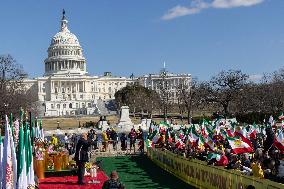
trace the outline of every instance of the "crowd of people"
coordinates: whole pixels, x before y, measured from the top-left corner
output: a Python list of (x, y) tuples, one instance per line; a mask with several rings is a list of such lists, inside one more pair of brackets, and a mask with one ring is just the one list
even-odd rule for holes
[[(134, 127), (132, 127), (129, 133), (117, 133), (115, 128), (109, 128), (105, 130), (98, 134), (95, 129), (90, 129), (87, 134), (87, 138), (96, 141), (95, 143), (90, 146), (90, 150), (98, 150), (102, 152), (108, 152), (112, 151), (116, 152), (120, 150), (129, 153), (137, 153), (137, 145), (139, 153), (144, 153), (144, 133), (140, 126), (136, 131)], [(72, 134), (65, 133), (64, 136), (53, 134), (46, 142), (54, 146), (61, 145), (68, 151), (70, 155), (74, 154), (76, 149), (76, 145), (81, 137), (81, 134), (71, 133)]]
[(136, 143), (138, 140), (138, 150), (142, 153), (144, 153), (144, 133), (140, 126), (136, 131), (134, 127), (133, 127), (127, 135), (124, 131), (119, 137), (118, 133), (117, 133), (114, 128), (108, 129), (102, 132), (102, 144), (103, 146), (102, 151), (108, 151), (109, 147), (109, 144), (112, 144), (112, 147), (114, 151), (118, 151), (117, 147), (120, 140), (120, 147), (121, 151), (127, 151), (128, 149), (128, 141), (129, 143), (129, 152), (131, 153), (133, 149), (134, 154), (136, 151)]
[(284, 165), (283, 156), (284, 152), (283, 139), (283, 127), (276, 127), (275, 123), (267, 125), (252, 125), (240, 126), (236, 123), (223, 121), (219, 119), (211, 122), (204, 120), (203, 123), (199, 124), (185, 126), (175, 129), (168, 124), (164, 123), (156, 124), (152, 124), (150, 128), (146, 143), (150, 147), (160, 148), (163, 150), (167, 150), (181, 155), (189, 159), (196, 159), (206, 161), (208, 165), (222, 166), (227, 169), (235, 169), (247, 175), (252, 175), (259, 178), (266, 178), (278, 182), (284, 183)]

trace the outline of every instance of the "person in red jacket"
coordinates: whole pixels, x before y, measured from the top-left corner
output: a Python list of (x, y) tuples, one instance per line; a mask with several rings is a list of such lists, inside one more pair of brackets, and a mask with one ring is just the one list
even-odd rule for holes
[(215, 165), (220, 166), (226, 166), (228, 164), (228, 160), (227, 156), (226, 156), (224, 151), (221, 152), (221, 156), (220, 160), (215, 163)]

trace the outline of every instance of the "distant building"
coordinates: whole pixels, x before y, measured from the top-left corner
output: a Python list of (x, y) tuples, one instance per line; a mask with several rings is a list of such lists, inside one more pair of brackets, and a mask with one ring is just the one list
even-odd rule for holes
[(190, 74), (173, 74), (166, 71), (165, 67), (161, 70), (160, 74), (154, 74), (142, 75), (144, 76), (138, 78), (139, 83), (143, 86), (156, 91), (161, 97), (162, 99), (165, 95), (167, 98), (168, 102), (177, 103), (179, 90), (181, 87), (190, 91), (192, 79)]

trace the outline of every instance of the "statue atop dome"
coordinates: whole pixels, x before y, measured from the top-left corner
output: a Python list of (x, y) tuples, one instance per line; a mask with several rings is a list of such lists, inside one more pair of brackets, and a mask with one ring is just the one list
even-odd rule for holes
[(61, 30), (59, 31), (64, 32), (70, 32), (68, 29), (67, 22), (68, 24), (68, 22), (65, 16), (65, 11), (64, 8), (62, 13), (63, 15), (61, 21)]

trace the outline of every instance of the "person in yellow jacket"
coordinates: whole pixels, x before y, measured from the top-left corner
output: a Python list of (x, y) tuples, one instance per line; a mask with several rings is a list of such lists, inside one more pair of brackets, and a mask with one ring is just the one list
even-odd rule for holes
[(256, 163), (252, 163), (251, 168), (252, 166), (252, 172), (254, 177), (260, 178), (264, 178), (264, 173), (259, 162), (254, 162)]
[(107, 151), (108, 147), (108, 139), (109, 141), (106, 131), (103, 131), (102, 136), (103, 150), (103, 151)]
[(54, 133), (51, 139), (51, 144), (54, 145), (54, 146), (58, 144), (58, 140), (56, 136), (55, 135)]

